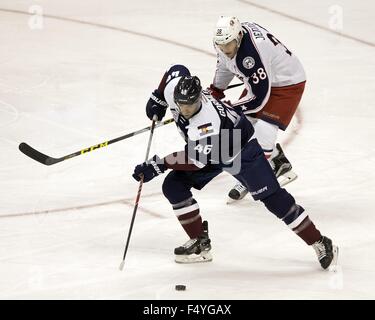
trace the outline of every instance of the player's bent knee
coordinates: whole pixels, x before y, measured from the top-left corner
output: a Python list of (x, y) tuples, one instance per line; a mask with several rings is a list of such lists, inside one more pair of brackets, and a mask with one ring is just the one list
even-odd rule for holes
[(175, 180), (171, 174), (172, 172), (166, 176), (162, 185), (162, 191), (164, 195), (167, 199), (170, 199), (174, 194), (174, 187), (175, 183), (174, 180)]
[(185, 200), (191, 197), (192, 197), (189, 186), (185, 184), (183, 180), (179, 178), (177, 174), (173, 171), (171, 171), (166, 177), (164, 181), (162, 186), (162, 190), (164, 195), (169, 201), (171, 204), (175, 204)]

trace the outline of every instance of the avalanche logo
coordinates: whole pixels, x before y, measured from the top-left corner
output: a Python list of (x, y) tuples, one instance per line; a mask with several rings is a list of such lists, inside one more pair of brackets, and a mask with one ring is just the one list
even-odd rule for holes
[(250, 56), (246, 57), (245, 57), (243, 61), (243, 65), (246, 69), (250, 69), (254, 67), (255, 66), (255, 62), (254, 58), (253, 58)]

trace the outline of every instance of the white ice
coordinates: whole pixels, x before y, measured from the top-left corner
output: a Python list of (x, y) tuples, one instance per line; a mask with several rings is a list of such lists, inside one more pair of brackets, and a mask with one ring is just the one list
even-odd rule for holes
[[(337, 0), (333, 6), (324, 1), (302, 1), (152, 0), (65, 1), (49, 0), (1, 0), (0, 8), (0, 299), (375, 299), (375, 224), (374, 209), (375, 187), (375, 124), (374, 2), (369, 0), (358, 2)], [(216, 63), (211, 37), (217, 17), (221, 15), (236, 15), (242, 20), (254, 21), (268, 28), (302, 60), (308, 76), (307, 88), (298, 113), (291, 126), (280, 138), (299, 178), (287, 188), (307, 211), (319, 229), (341, 247), (337, 273), (322, 271), (313, 251), (262, 206), (249, 198), (233, 206), (225, 205), (226, 195), (235, 180), (224, 173), (200, 192), (195, 192), (203, 218), (208, 220), (213, 244), (213, 263), (181, 265), (174, 263), (173, 248), (188, 240), (161, 191), (162, 176), (144, 185), (124, 270), (119, 270), (138, 185), (131, 176), (134, 165), (144, 161), (148, 134), (143, 134), (86, 155), (49, 167), (37, 163), (18, 151), (19, 142), (26, 142), (43, 152), (58, 157), (149, 125), (144, 110), (145, 103), (170, 63), (185, 63), (208, 86), (211, 82)], [(163, 156), (184, 146), (173, 124), (156, 130), (151, 152)], [(175, 284), (186, 284), (186, 292), (174, 291)], [(41, 8), (45, 15), (42, 22), (36, 14)], [(234, 99), (239, 90), (234, 90), (228, 94)], [(339, 35), (329, 31), (337, 28)]]

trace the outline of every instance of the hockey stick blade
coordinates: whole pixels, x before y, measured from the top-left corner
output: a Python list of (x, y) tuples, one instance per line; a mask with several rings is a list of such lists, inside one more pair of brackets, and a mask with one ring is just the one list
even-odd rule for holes
[(63, 159), (59, 159), (48, 156), (36, 150), (26, 143), (22, 142), (19, 146), (19, 150), (27, 156), (31, 158), (36, 161), (48, 166), (59, 162), (65, 160)]

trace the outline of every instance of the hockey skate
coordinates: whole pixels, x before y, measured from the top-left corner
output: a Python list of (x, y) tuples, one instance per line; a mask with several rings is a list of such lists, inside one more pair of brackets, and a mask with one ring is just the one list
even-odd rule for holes
[[(278, 180), (281, 187), (282, 187), (297, 179), (298, 176), (292, 171), (292, 166), (288, 159), (286, 158), (284, 153), (279, 143), (277, 143), (276, 146), (278, 153), (275, 157), (270, 160), (270, 164)], [(228, 198), (227, 205), (234, 201), (240, 200), (244, 198), (248, 192), (247, 188), (239, 182), (230, 190), (228, 195), (229, 199)]]
[(298, 176), (292, 171), (292, 166), (290, 162), (286, 157), (279, 143), (277, 143), (276, 146), (278, 153), (275, 157), (270, 160), (270, 164), (278, 180), (281, 187), (282, 187), (297, 179)]
[(197, 238), (191, 239), (183, 245), (179, 247), (175, 248), (174, 252), (175, 254), (175, 263), (188, 263), (207, 262), (212, 261), (211, 248), (210, 240), (208, 234), (208, 225), (207, 221), (203, 221), (203, 226), (204, 232)]
[(247, 188), (244, 186), (239, 182), (230, 190), (230, 191), (228, 195), (229, 198), (233, 200), (239, 200), (243, 199), (248, 192)]
[(332, 240), (324, 236), (322, 236), (320, 240), (316, 242), (312, 245), (316, 253), (321, 266), (323, 269), (327, 269), (328, 267), (335, 268), (337, 264), (338, 256), (338, 247), (332, 244)]

